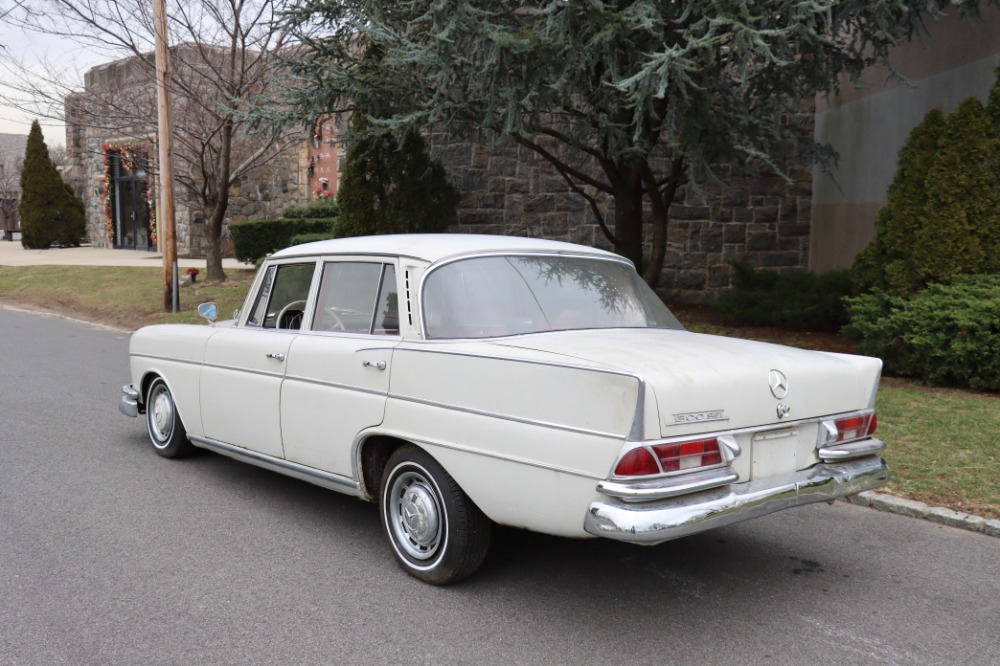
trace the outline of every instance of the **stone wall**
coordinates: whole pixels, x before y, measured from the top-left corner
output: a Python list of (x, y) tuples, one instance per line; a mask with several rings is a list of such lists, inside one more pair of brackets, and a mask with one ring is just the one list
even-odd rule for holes
[[(106, 159), (102, 146), (110, 142), (125, 145), (147, 143), (154, 170), (156, 161), (156, 106), (150, 107), (149, 113), (134, 116), (150, 119), (140, 126), (132, 125), (109, 129), (96, 126), (101, 118), (101, 105), (111, 91), (125, 95), (138, 104), (153, 102), (155, 89), (151, 71), (137, 59), (133, 58), (95, 67), (86, 74), (84, 91), (72, 94), (66, 99), (67, 165), (64, 177), (85, 203), (89, 241), (95, 246), (106, 247), (110, 245), (105, 226)], [(308, 145), (304, 133), (300, 140), (259, 166), (240, 176), (230, 189), (230, 203), (224, 223), (223, 250), (231, 254), (228, 238), (228, 225), (246, 220), (277, 216), (285, 207), (308, 202)], [(175, 208), (174, 212), (178, 257), (205, 257), (207, 249), (205, 211), (193, 193), (175, 180), (174, 190)], [(233, 165), (237, 164), (259, 147), (257, 138), (236, 137), (233, 148)], [(179, 109), (183, 110), (185, 100), (174, 97), (173, 104), (176, 127)], [(175, 152), (175, 170), (181, 161)], [(175, 151), (181, 149), (175, 141)]]
[[(690, 187), (681, 187), (670, 211), (667, 252), (658, 291), (670, 303), (703, 304), (729, 286), (730, 262), (741, 262), (757, 267), (781, 270), (806, 268), (809, 254), (812, 177), (809, 169), (799, 166), (788, 169), (792, 183), (772, 172), (752, 177), (730, 177), (728, 186), (712, 192), (699, 192)], [(454, 185), (462, 192), (455, 231), (550, 238), (610, 249), (611, 245), (594, 218), (589, 206), (581, 196), (574, 194), (552, 166), (528, 148), (512, 144), (487, 147), (470, 143), (450, 143), (435, 135), (432, 142), (432, 154), (444, 164)], [(613, 227), (613, 200), (606, 198), (598, 201), (609, 227)]]

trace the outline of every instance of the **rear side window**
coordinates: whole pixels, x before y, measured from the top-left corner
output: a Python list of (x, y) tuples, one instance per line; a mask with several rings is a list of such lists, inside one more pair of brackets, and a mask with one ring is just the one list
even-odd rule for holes
[(361, 334), (395, 335), (399, 334), (397, 291), (394, 266), (389, 264), (362, 262), (329, 262), (323, 268), (317, 305), (313, 316), (312, 330), (323, 332), (339, 332)]

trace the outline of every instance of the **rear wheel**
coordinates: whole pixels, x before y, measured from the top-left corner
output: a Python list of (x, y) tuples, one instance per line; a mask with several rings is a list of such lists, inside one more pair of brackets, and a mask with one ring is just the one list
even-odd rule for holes
[(381, 520), (396, 559), (405, 571), (423, 581), (433, 584), (453, 583), (474, 573), (483, 563), (491, 541), (492, 525), (452, 478), (430, 455), (415, 446), (404, 446), (393, 453), (386, 466), (380, 485)]
[(171, 392), (162, 378), (156, 378), (150, 385), (147, 391), (145, 403), (148, 434), (155, 451), (161, 456), (169, 458), (181, 458), (192, 454), (195, 448), (187, 438), (185, 429), (178, 414)]

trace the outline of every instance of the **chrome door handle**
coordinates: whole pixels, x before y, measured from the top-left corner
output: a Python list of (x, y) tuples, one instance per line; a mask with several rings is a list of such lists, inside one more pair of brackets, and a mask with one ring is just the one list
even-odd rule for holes
[(285, 353), (267, 353), (266, 356), (267, 358), (272, 359), (279, 361), (284, 361), (285, 357)]
[(386, 362), (383, 360), (377, 361), (373, 361), (366, 360), (362, 361), (362, 367), (373, 367), (379, 370), (385, 370), (387, 366)]

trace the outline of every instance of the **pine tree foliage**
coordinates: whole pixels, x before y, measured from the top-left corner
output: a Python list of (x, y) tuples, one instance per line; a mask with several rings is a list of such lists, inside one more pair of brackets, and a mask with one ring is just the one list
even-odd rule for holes
[(347, 154), (338, 197), (339, 215), (335, 224), (335, 235), (346, 236), (398, 233), (441, 232), (455, 222), (459, 194), (447, 179), (443, 166), (429, 157), (423, 137), (414, 129), (406, 131), (400, 144), (392, 132), (366, 133), (367, 118), (359, 112), (352, 120), (351, 130), (361, 137), (352, 144)]
[[(869, 64), (886, 61), (894, 44), (923, 30), (923, 20), (943, 13), (939, 0), (821, 0), (704, 0), (696, 3), (671, 0), (407, 0), (305, 0), (287, 15), (286, 27), (303, 42), (290, 65), (296, 85), (288, 91), (294, 117), (306, 121), (326, 113), (377, 109), (371, 131), (436, 128), (458, 138), (492, 141), (509, 140), (537, 152), (588, 203), (595, 219), (617, 251), (639, 264), (644, 258), (644, 246), (652, 247), (646, 278), (655, 283), (663, 262), (669, 209), (680, 183), (713, 184), (715, 166), (724, 163), (751, 170), (762, 165), (780, 170), (791, 134), (802, 151), (822, 162), (832, 155), (830, 147), (813, 144), (811, 128), (794, 120), (816, 94), (838, 90), (843, 78), (854, 81)], [(980, 0), (967, 0), (947, 10), (975, 13)], [(371, 47), (383, 55), (376, 66), (363, 56)], [(652, 239), (644, 237), (644, 210), (649, 210)], [(606, 198), (614, 198), (613, 222), (606, 219)]]
[(21, 222), (22, 246), (32, 249), (46, 249), (55, 244), (66, 246), (78, 246), (85, 233), (84, 204), (73, 193), (70, 187), (64, 183), (49, 155), (39, 123), (34, 120), (28, 137), (21, 177), (21, 196), (19, 212)]
[(1000, 183), (994, 182), (990, 161), (989, 124), (982, 102), (973, 96), (964, 101), (949, 114), (937, 153), (927, 174), (926, 219), (912, 239), (913, 261), (919, 270), (918, 277), (921, 285), (944, 281), (956, 274), (984, 272), (985, 246), (982, 234), (991, 224), (991, 217), (995, 215), (996, 191)]
[(989, 219), (989, 225), (981, 231), (986, 251), (984, 271), (991, 273), (1000, 273), (1000, 64), (994, 69), (995, 79), (988, 98), (985, 110), (989, 125), (987, 141), (990, 149), (990, 167), (993, 179), (993, 193), (996, 198), (993, 209), (993, 214)]
[(946, 126), (946, 116), (939, 107), (930, 111), (919, 125), (914, 128), (899, 153), (897, 169), (888, 191), (887, 202), (876, 219), (876, 237), (855, 260), (852, 270), (854, 280), (862, 292), (878, 287), (899, 294), (910, 293), (919, 287), (919, 267), (914, 264), (912, 249), (914, 239), (926, 221), (927, 199), (926, 180)]

